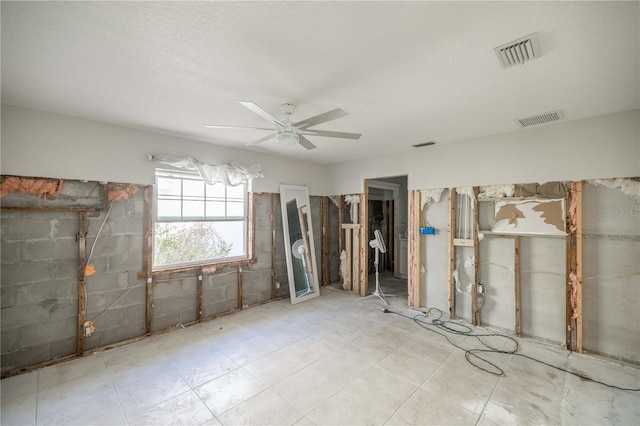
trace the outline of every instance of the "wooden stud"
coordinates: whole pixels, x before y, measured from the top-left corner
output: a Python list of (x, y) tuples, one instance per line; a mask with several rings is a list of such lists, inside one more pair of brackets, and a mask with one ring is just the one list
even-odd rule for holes
[(276, 273), (276, 216), (277, 208), (278, 194), (271, 194), (271, 208), (270, 221), (272, 230), (271, 245), (271, 299), (275, 301), (276, 295), (277, 278)]
[(242, 309), (243, 307), (243, 273), (242, 267), (239, 267), (238, 270), (237, 282), (238, 298), (238, 309)]
[(203, 280), (203, 274), (202, 270), (200, 270), (197, 276), (197, 280), (196, 301), (196, 321), (200, 320), (202, 316), (202, 302)]
[(479, 234), (479, 208), (478, 203), (479, 187), (475, 186), (473, 190), (474, 197), (472, 201), (473, 205), (473, 230), (474, 252), (474, 284), (472, 287), (472, 315), (474, 325), (481, 325), (481, 306), (478, 305), (478, 295), (477, 291), (480, 280), (480, 259)]
[(76, 351), (78, 355), (82, 355), (84, 352), (84, 323), (86, 319), (86, 240), (88, 225), (87, 216), (87, 212), (80, 212), (79, 215), (78, 248), (78, 305), (77, 328), (77, 346)]
[(576, 203), (577, 207), (576, 212), (576, 235), (575, 239), (576, 255), (575, 272), (577, 276), (576, 309), (577, 313), (576, 324), (576, 348), (579, 353), (583, 352), (583, 318), (582, 314), (583, 296), (583, 290), (582, 286), (583, 280), (582, 268), (583, 264), (583, 234), (582, 211), (582, 181), (576, 182)]
[[(338, 257), (340, 258), (343, 250), (345, 250), (345, 246), (343, 234), (350, 232), (348, 231), (343, 231), (344, 213), (344, 205), (345, 203), (343, 195), (340, 194), (338, 204)], [(339, 280), (343, 287), (346, 287), (343, 281), (343, 276), (339, 272)]]
[(343, 283), (345, 290), (350, 291), (353, 289), (352, 284), (351, 268), (352, 262), (352, 236), (353, 230), (348, 228), (344, 228), (345, 237), (345, 241), (346, 261), (344, 266), (345, 274), (345, 283)]
[(352, 244), (353, 244), (352, 255), (352, 277), (353, 289), (356, 293), (360, 293), (360, 247), (360, 229), (353, 231)]
[(456, 192), (455, 188), (450, 188), (448, 191), (448, 206), (449, 210), (448, 221), (448, 295), (448, 301), (449, 319), (455, 319), (455, 281), (453, 275), (455, 268), (455, 248), (454, 244), (455, 230), (455, 222), (456, 208), (455, 204), (456, 200)]
[(566, 247), (566, 257), (565, 280), (566, 284), (565, 293), (565, 318), (566, 342), (565, 342), (567, 350), (571, 351), (575, 350), (575, 346), (573, 336), (575, 330), (574, 321), (572, 317), (572, 284), (570, 276), (572, 271), (576, 270), (576, 252), (575, 247), (576, 237), (575, 233), (569, 231), (569, 224), (571, 223), (570, 208), (570, 200), (571, 194), (569, 194), (565, 200), (566, 222), (567, 226)]
[(387, 250), (388, 266), (388, 270), (394, 271), (395, 265), (395, 239), (397, 234), (395, 230), (395, 226), (394, 222), (395, 218), (394, 211), (396, 202), (392, 200), (393, 201), (389, 201), (388, 208), (387, 223), (388, 233)]
[(145, 334), (151, 333), (151, 325), (153, 310), (153, 299), (152, 295), (155, 282), (155, 278), (152, 271), (153, 263), (153, 218), (152, 214), (153, 208), (153, 186), (149, 185), (144, 189), (143, 220), (143, 257), (144, 279), (146, 280), (145, 315)]
[(321, 281), (323, 286), (330, 285), (330, 244), (329, 221), (330, 216), (329, 213), (329, 198), (325, 196), (321, 198), (322, 234), (322, 276)]
[(515, 283), (514, 281), (515, 289), (515, 332), (517, 336), (521, 336), (521, 277), (520, 254), (520, 236), (513, 236), (514, 246), (514, 265)]
[(420, 236), (419, 232), (420, 224), (420, 191), (414, 190), (410, 190), (408, 195), (409, 207), (408, 205), (409, 219), (408, 233), (409, 253), (408, 278), (408, 306), (413, 307), (419, 307), (420, 303), (420, 260), (421, 256), (420, 251)]
[(365, 179), (364, 186), (364, 194), (360, 194), (360, 235), (358, 241), (358, 249), (359, 257), (358, 261), (359, 265), (359, 284), (360, 295), (364, 297), (368, 292), (368, 210), (368, 185)]

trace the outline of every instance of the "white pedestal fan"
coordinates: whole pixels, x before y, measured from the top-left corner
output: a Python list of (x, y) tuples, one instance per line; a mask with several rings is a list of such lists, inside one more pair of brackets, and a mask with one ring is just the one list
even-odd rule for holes
[(374, 297), (378, 297), (382, 302), (388, 305), (388, 303), (385, 299), (385, 297), (395, 297), (395, 295), (386, 295), (381, 291), (379, 281), (379, 253), (386, 253), (386, 246), (379, 230), (375, 230), (374, 233), (375, 239), (371, 240), (369, 244), (371, 248), (375, 249), (375, 258), (374, 262), (375, 268), (376, 286), (375, 291), (371, 294), (367, 296), (361, 298), (360, 300), (366, 299)]

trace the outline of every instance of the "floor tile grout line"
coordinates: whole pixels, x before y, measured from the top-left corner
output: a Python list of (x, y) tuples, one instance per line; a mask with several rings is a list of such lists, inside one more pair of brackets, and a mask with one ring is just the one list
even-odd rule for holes
[(491, 393), (489, 397), (484, 404), (476, 422), (476, 426), (477, 426), (480, 421), (483, 417), (487, 406), (491, 401), (505, 373), (504, 372), (507, 369), (513, 358), (511, 355), (507, 363), (504, 367), (504, 368), (503, 372), (499, 377), (495, 384)]

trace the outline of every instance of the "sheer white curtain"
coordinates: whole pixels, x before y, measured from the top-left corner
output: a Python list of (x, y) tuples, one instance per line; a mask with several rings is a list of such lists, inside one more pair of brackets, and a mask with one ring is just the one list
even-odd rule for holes
[(228, 186), (236, 186), (247, 180), (264, 177), (262, 167), (259, 163), (245, 167), (236, 163), (227, 163), (220, 165), (212, 165), (204, 163), (191, 157), (177, 157), (160, 154), (147, 156), (148, 159), (158, 164), (170, 166), (174, 168), (186, 171), (193, 171), (198, 172), (204, 181), (211, 185), (220, 182)]

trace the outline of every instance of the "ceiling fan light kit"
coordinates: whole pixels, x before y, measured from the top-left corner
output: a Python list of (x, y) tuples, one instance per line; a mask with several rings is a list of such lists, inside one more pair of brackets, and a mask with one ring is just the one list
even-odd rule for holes
[(284, 145), (293, 145), (298, 143), (299, 141), (299, 135), (293, 132), (285, 131), (283, 132), (278, 132), (276, 136), (276, 141), (281, 144)]
[(265, 128), (218, 125), (210, 125), (204, 126), (210, 128), (251, 129), (276, 131), (274, 135), (261, 138), (246, 145), (255, 145), (271, 139), (275, 138), (276, 142), (283, 145), (291, 145), (298, 144), (308, 150), (315, 149), (315, 145), (305, 137), (305, 135), (352, 139), (358, 139), (363, 135), (355, 133), (340, 132), (309, 129), (314, 126), (348, 115), (346, 112), (338, 108), (295, 123), (292, 122), (291, 117), (295, 109), (295, 105), (288, 103), (281, 104), (281, 110), (285, 117), (284, 121), (279, 121), (266, 111), (253, 102), (247, 101), (239, 101), (240, 104), (258, 115), (273, 125), (273, 129)]

